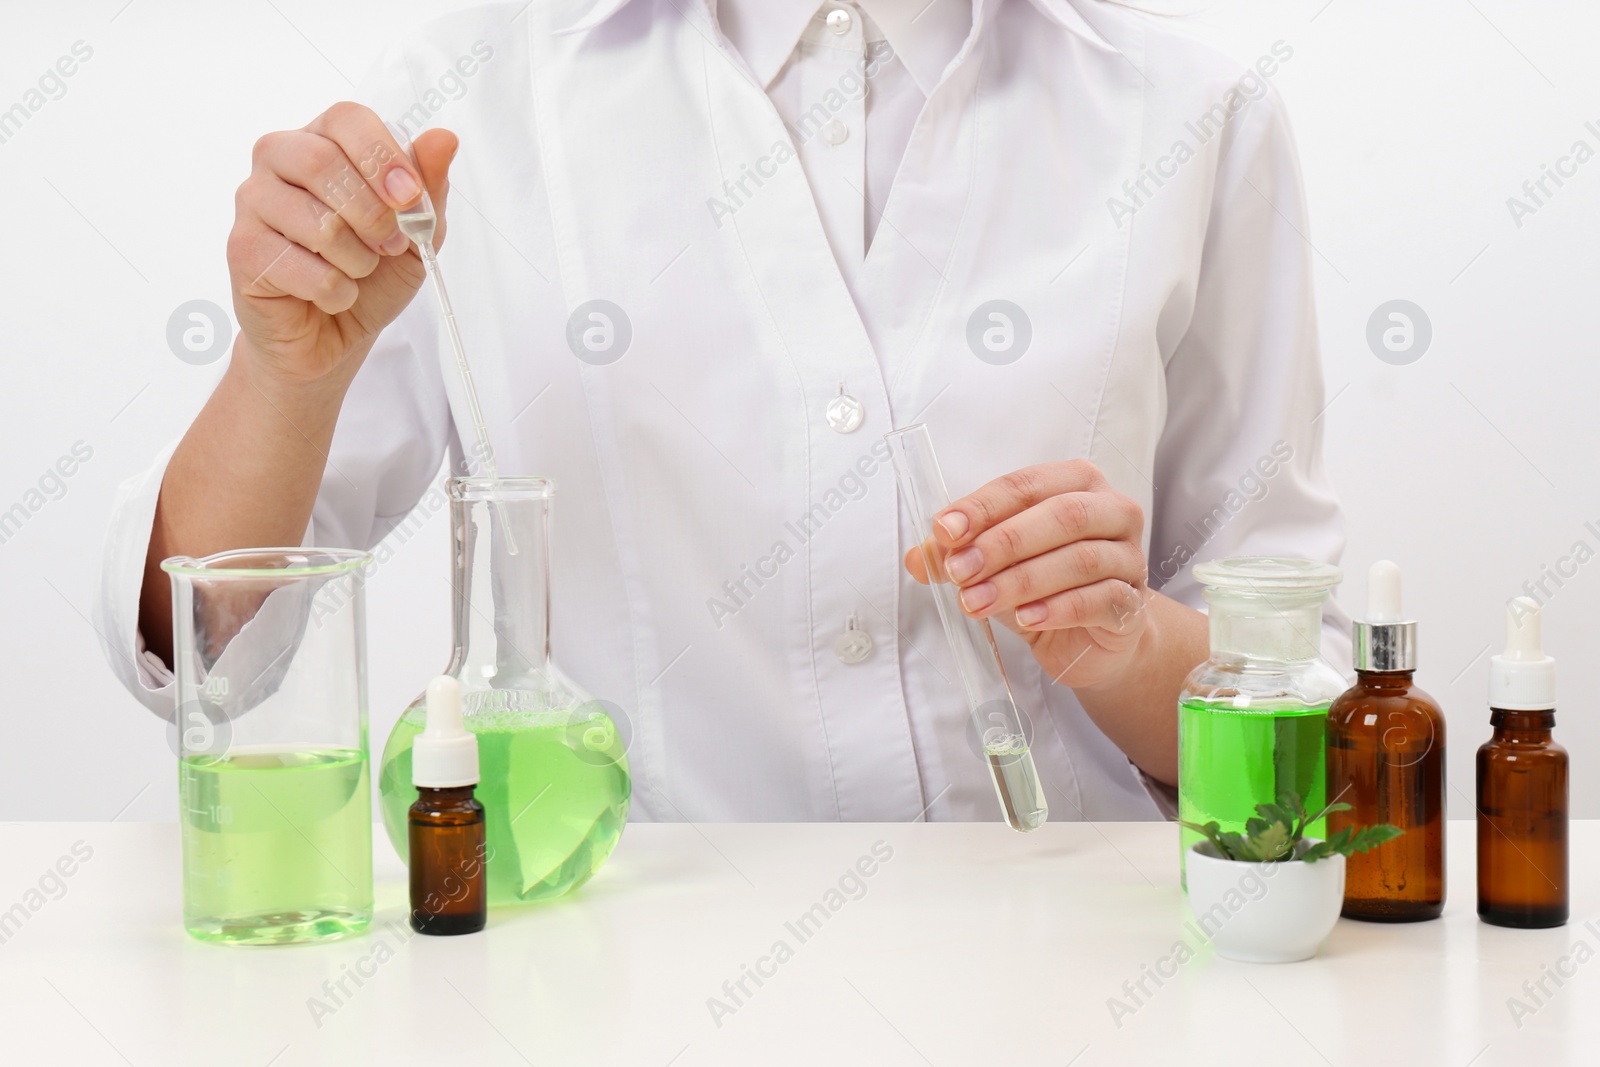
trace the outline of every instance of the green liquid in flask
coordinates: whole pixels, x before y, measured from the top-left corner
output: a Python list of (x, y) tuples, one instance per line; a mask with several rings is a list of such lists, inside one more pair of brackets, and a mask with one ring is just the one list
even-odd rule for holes
[[(620, 736), (610, 718), (596, 704), (593, 709), (539, 710), (496, 709), (467, 714), (464, 725), (478, 738), (481, 781), (475, 791), (486, 817), (488, 899), (491, 904), (539, 901), (561, 896), (587, 881), (604, 863), (617, 844), (625, 824), (631, 793), (631, 780)], [(425, 710), (417, 706), (406, 711), (391, 734), (383, 754), (379, 785), (382, 811), (390, 839), (403, 860), (408, 852), (406, 812), (418, 796), (412, 781), (412, 743), (425, 724)]]
[[(1315, 813), (1326, 804), (1326, 724), (1328, 705), (1284, 708), (1256, 707), (1242, 708), (1193, 700), (1180, 704), (1180, 763), (1179, 818), (1201, 824), (1216, 820), (1224, 831), (1242, 832), (1257, 803), (1276, 803), (1279, 794), (1290, 790), (1300, 796), (1308, 812)], [(1181, 859), (1185, 872), (1188, 850), (1203, 835), (1180, 827)], [(1324, 837), (1326, 819), (1307, 825), (1306, 837)]]
[(204, 940), (252, 945), (333, 939), (365, 930), (372, 916), (371, 810), (366, 754), (357, 750), (237, 748), (224, 756), (192, 755), (180, 762), (185, 925), (191, 935)]

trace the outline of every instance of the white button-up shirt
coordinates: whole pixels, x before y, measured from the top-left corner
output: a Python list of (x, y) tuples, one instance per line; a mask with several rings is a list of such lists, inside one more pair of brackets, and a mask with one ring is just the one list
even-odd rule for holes
[[(930, 595), (903, 572), (902, 552), (921, 537), (904, 523), (882, 433), (919, 420), (929, 423), (955, 494), (1028, 464), (1085, 456), (1145, 508), (1152, 584), (1200, 608), (1191, 560), (1243, 553), (1338, 559), (1343, 530), (1320, 458), (1321, 385), (1302, 192), (1292, 140), (1271, 81), (1287, 45), (1246, 68), (1187, 38), (1171, 22), (1088, 0), (978, 0), (955, 21), (960, 37), (942, 66), (915, 44), (902, 51), (904, 144), (820, 67), (828, 10), (847, 8), (853, 33), (895, 35), (918, 6), (827, 4), (800, 18), (793, 9), (749, 0), (724, 9), (728, 34), (707, 0), (490, 5), (445, 17), (414, 35), (374, 73), (366, 99), (387, 119), (459, 133), (444, 262), (502, 471), (555, 477), (554, 651), (566, 671), (631, 718), (636, 816), (655, 819), (836, 820), (998, 819), (997, 804)], [(435, 486), (441, 459), (461, 465), (464, 409), (425, 291), (376, 343), (345, 401), (307, 541), (332, 546), (377, 546)], [(1055, 819), (1154, 818), (1160, 809), (1140, 774), (1010, 632), (997, 633)], [(114, 669), (153, 710), (171, 716), (170, 673), (141, 647), (136, 605), (163, 460), (124, 488), (110, 534), (99, 614)], [(803, 145), (792, 126), (820, 84), (818, 130)], [(823, 186), (853, 177), (865, 183), (865, 209)], [(1343, 622), (1331, 619), (1325, 649), (1338, 662)], [(861, 407), (841, 433), (840, 396)], [(855, 145), (835, 167), (811, 157)]]

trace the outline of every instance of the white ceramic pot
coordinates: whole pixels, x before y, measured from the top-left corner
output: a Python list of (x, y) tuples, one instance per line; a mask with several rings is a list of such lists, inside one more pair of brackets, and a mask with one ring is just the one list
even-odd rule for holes
[(1345, 857), (1337, 855), (1311, 863), (1296, 860), (1272, 863), (1239, 862), (1220, 858), (1209, 842), (1201, 841), (1192, 847), (1187, 860), (1187, 881), (1190, 904), (1200, 931), (1211, 938), (1218, 955), (1243, 962), (1272, 963), (1297, 961), (1312, 958), (1340, 916), (1345, 882)]

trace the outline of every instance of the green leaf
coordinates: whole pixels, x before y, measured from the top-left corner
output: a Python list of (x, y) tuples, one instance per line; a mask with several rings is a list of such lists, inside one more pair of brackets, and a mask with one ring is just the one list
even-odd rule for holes
[(1246, 821), (1244, 833), (1221, 830), (1220, 823), (1214, 820), (1201, 824), (1180, 820), (1180, 825), (1205, 837), (1223, 858), (1234, 861), (1275, 862), (1297, 859), (1310, 863), (1336, 855), (1346, 856), (1376, 847), (1399, 836), (1403, 831), (1389, 824), (1361, 827), (1345, 827), (1324, 840), (1296, 852), (1302, 842), (1305, 826), (1335, 812), (1352, 810), (1351, 805), (1337, 802), (1327, 806), (1314, 816), (1308, 817), (1300, 797), (1290, 790), (1279, 795), (1279, 803), (1255, 805), (1257, 815)]
[(1281, 806), (1272, 804), (1262, 804), (1255, 807), (1260, 818), (1249, 820), (1253, 823), (1281, 824), (1292, 832), (1295, 822), (1294, 812)]
[(1267, 823), (1263, 820), (1250, 820), (1258, 828), (1252, 829), (1244, 845), (1246, 854), (1243, 858), (1256, 862), (1278, 861), (1288, 858), (1293, 851), (1294, 843), (1292, 826), (1284, 822)]
[(1199, 824), (1179, 819), (1178, 823), (1182, 827), (1201, 834), (1215, 843), (1216, 837), (1220, 829), (1220, 825), (1217, 821), (1213, 820), (1203, 824)]
[(1353, 836), (1351, 847), (1351, 852), (1363, 852), (1401, 836), (1404, 831), (1397, 827), (1390, 824), (1378, 824), (1362, 828)]
[(1325, 818), (1329, 813), (1353, 810), (1349, 803), (1335, 802), (1327, 805), (1320, 811), (1317, 814), (1306, 817), (1306, 823), (1313, 823)]
[[(1255, 806), (1258, 815), (1247, 820), (1245, 827), (1246, 840), (1242, 843), (1243, 858), (1255, 862), (1278, 861), (1289, 857), (1296, 839), (1294, 809), (1280, 805), (1264, 803)], [(1286, 799), (1294, 800), (1293, 794), (1286, 794)]]
[(1399, 837), (1404, 831), (1390, 824), (1379, 824), (1362, 828), (1346, 827), (1328, 839), (1309, 848), (1302, 854), (1301, 859), (1306, 862), (1314, 862), (1336, 854), (1348, 857), (1355, 852), (1362, 852)]
[(1232, 859), (1220, 835), (1220, 825), (1217, 821), (1213, 820), (1203, 824), (1199, 824), (1179, 819), (1180, 826), (1202, 835), (1215, 846), (1225, 859)]
[(1302, 800), (1299, 795), (1291, 790), (1286, 790), (1278, 794), (1279, 807), (1285, 812), (1291, 828), (1293, 841), (1299, 841), (1303, 835), (1306, 822), (1306, 815)]
[(1301, 797), (1292, 790), (1285, 790), (1277, 794), (1276, 800), (1279, 805), (1290, 812), (1303, 812), (1303, 802)]
[(1327, 839), (1311, 846), (1302, 853), (1301, 858), (1303, 862), (1314, 862), (1337, 854), (1348, 855), (1349, 841), (1354, 829), (1346, 828), (1339, 831)]
[(1244, 851), (1246, 847), (1242, 835), (1235, 832), (1223, 832), (1218, 835), (1217, 843), (1224, 856), (1232, 860), (1244, 860), (1248, 858)]

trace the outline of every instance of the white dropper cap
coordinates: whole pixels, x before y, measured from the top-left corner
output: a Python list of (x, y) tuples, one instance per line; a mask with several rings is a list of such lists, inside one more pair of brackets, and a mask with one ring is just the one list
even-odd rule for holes
[(1390, 672), (1416, 670), (1416, 623), (1404, 618), (1402, 611), (1400, 567), (1391, 561), (1381, 560), (1373, 564), (1368, 573), (1366, 618), (1353, 622), (1354, 666), (1359, 671)]
[(453, 788), (479, 783), (478, 739), (464, 728), (459, 681), (452, 677), (442, 675), (431, 681), (426, 690), (426, 723), (423, 733), (415, 738), (412, 753), (412, 784), (419, 788)]
[(1555, 660), (1543, 652), (1540, 605), (1525, 595), (1508, 601), (1506, 614), (1507, 638), (1505, 652), (1491, 658), (1489, 690), (1489, 703), (1492, 708), (1510, 710), (1546, 710), (1555, 708)]

